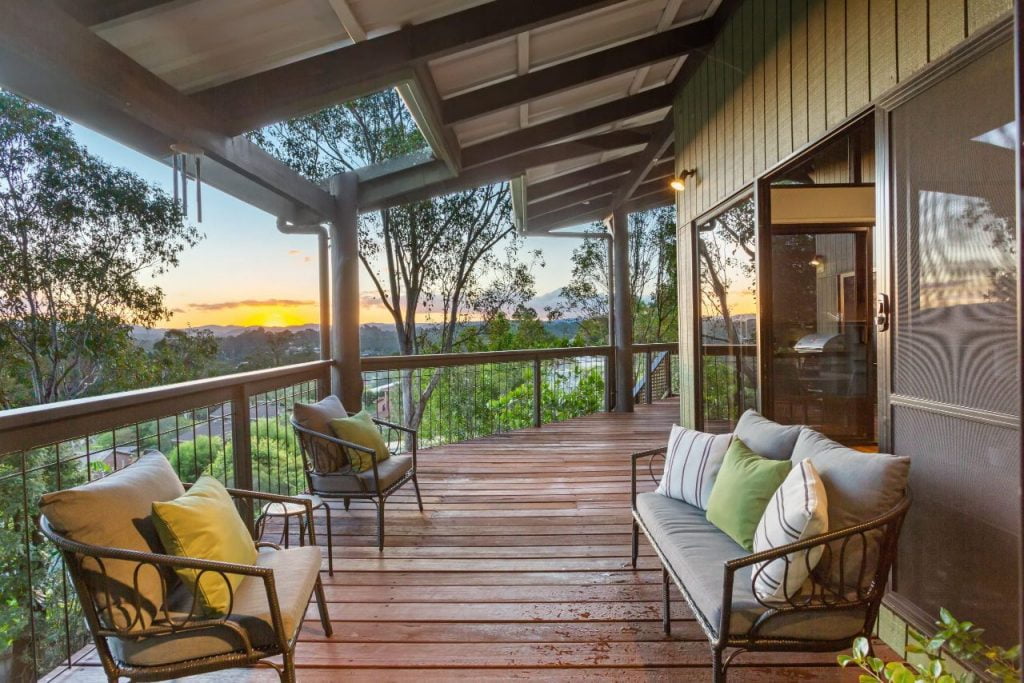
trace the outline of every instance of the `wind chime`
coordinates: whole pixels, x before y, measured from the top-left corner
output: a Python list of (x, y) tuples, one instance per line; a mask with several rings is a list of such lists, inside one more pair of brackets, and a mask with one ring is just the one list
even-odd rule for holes
[[(171, 144), (172, 159), (174, 199), (176, 203), (180, 203), (184, 214), (188, 216), (188, 195), (187, 186), (190, 173), (196, 182), (196, 216), (197, 222), (202, 223), (201, 174), (201, 159), (205, 153), (201, 148), (185, 143)], [(180, 181), (180, 194), (179, 191), (179, 179)]]

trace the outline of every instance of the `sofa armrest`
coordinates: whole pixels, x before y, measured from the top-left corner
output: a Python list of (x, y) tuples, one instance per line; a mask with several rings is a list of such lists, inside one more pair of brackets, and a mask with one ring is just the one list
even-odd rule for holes
[[(839, 572), (838, 589), (809, 571), (810, 591), (802, 589), (795, 595), (786, 594), (777, 602), (764, 602), (751, 585), (751, 591), (757, 601), (769, 610), (752, 626), (754, 630), (779, 613), (828, 609), (847, 609), (871, 605), (880, 601), (894, 558), (901, 526), (910, 504), (910, 495), (907, 491), (901, 501), (889, 511), (865, 523), (817, 535), (810, 538), (724, 562), (723, 604), (719, 638), (728, 637), (729, 631), (735, 576), (739, 569), (784, 558), (791, 554), (820, 547), (829, 555), (830, 562), (838, 562)], [(846, 591), (846, 551), (852, 547), (859, 548), (862, 554), (860, 569), (852, 591)], [(867, 535), (871, 532), (880, 532), (879, 553), (868, 583), (864, 581), (868, 574), (863, 553), (868, 544)], [(752, 584), (756, 581), (760, 572), (756, 568), (751, 577)], [(837, 554), (832, 551), (837, 544), (839, 548)]]
[(661, 447), (631, 454), (631, 465), (632, 469), (631, 484), (631, 507), (635, 512), (636, 506), (637, 484), (637, 462), (642, 459), (648, 458), (648, 468), (652, 481), (658, 482), (653, 473), (653, 458), (660, 455), (664, 456), (668, 447)]

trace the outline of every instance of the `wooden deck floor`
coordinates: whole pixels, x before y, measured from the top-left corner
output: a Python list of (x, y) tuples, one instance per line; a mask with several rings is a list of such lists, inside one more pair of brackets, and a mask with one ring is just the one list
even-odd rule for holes
[[(629, 568), (629, 453), (661, 444), (677, 414), (677, 403), (663, 402), (628, 415), (603, 414), (422, 452), (419, 477), (427, 511), (421, 515), (415, 508), (410, 488), (388, 506), (386, 551), (375, 549), (373, 510), (365, 505), (334, 509), (335, 577), (324, 577), (335, 634), (327, 639), (312, 607), (297, 647), (298, 680), (408, 681), (541, 679), (546, 680), (709, 680), (709, 645), (674, 588), (673, 636), (663, 636), (660, 623), (660, 569), (650, 549), (642, 540), (640, 569)], [(840, 673), (834, 655), (747, 654), (738, 658), (729, 681), (857, 680), (852, 671)], [(275, 680), (274, 672), (258, 668), (202, 677), (207, 680)], [(103, 680), (94, 657), (86, 656), (78, 667), (57, 678)]]

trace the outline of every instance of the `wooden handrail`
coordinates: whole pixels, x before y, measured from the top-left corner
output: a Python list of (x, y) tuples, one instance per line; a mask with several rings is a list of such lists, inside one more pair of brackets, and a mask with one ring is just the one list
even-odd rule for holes
[(529, 362), (536, 360), (594, 356), (610, 357), (612, 353), (612, 346), (591, 346), (589, 347), (572, 347), (444, 354), (426, 354), (410, 356), (368, 356), (361, 359), (362, 371), (375, 371), (477, 365), (490, 363)]
[[(238, 403), (241, 398), (306, 381), (323, 380), (328, 387), (331, 361), (321, 360), (276, 368), (241, 373), (106, 395), (32, 406), (0, 412), (0, 453), (24, 450), (132, 424), (160, 418), (209, 405), (229, 402)], [(247, 426), (248, 420), (243, 419), (239, 421)]]

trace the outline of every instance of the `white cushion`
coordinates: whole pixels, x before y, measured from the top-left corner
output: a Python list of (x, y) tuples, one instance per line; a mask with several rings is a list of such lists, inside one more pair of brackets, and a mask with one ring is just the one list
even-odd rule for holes
[[(754, 534), (754, 553), (762, 552), (822, 534), (828, 530), (828, 504), (824, 485), (816, 469), (809, 460), (803, 460), (794, 467), (771, 499)], [(824, 545), (793, 553), (781, 558), (759, 563), (754, 568), (754, 592), (765, 603), (787, 602), (787, 598), (795, 597), (821, 558)]]
[(663, 477), (656, 492), (705, 510), (712, 487), (732, 438), (731, 434), (714, 435), (684, 428), (674, 424), (671, 431), (667, 449)]

